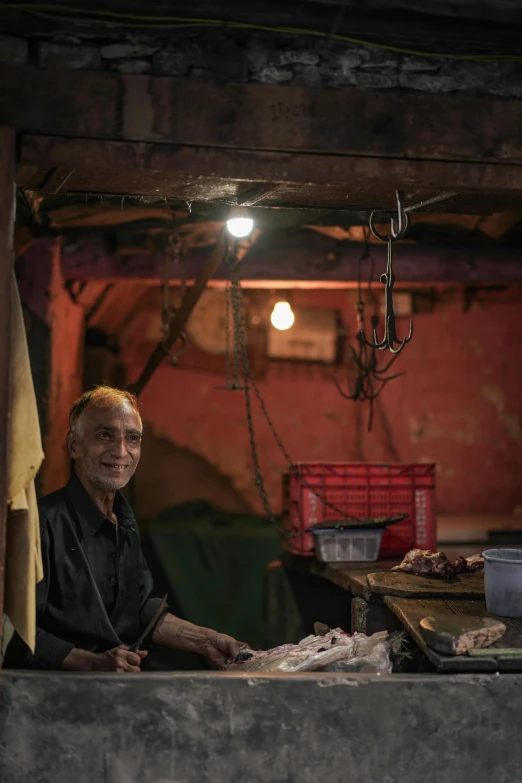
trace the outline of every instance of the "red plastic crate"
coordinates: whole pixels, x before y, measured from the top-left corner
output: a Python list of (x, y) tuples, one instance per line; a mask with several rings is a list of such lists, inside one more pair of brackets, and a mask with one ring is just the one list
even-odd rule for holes
[(408, 517), (403, 521), (393, 524), (384, 534), (379, 557), (401, 556), (414, 547), (429, 549), (436, 549), (436, 521), (434, 511), (435, 477), (435, 464), (425, 464), (319, 463), (296, 463), (283, 479), (283, 525), (292, 533), (304, 534), (287, 539), (289, 551), (301, 555), (313, 555), (314, 546), (312, 534), (303, 532), (313, 525), (328, 519), (340, 518), (341, 514), (326, 503), (331, 503), (347, 516), (365, 518), (407, 513)]

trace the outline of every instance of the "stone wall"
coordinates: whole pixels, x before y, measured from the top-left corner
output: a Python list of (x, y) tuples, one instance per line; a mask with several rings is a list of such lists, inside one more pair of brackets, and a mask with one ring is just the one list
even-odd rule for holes
[(163, 38), (101, 32), (91, 34), (38, 36), (30, 38), (8, 35), (0, 35), (0, 62), (78, 69), (103, 70), (127, 74), (149, 74), (157, 76), (173, 76), (217, 82), (240, 83), (248, 82), (322, 88), (401, 89), (418, 91), (497, 96), (505, 98), (522, 98), (522, 62), (468, 61), (406, 55), (377, 47), (343, 44), (331, 40), (258, 34), (178, 34)]

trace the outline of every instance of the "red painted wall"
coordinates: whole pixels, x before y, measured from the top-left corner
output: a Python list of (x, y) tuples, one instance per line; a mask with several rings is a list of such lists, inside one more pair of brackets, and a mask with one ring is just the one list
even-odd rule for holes
[[(455, 301), (438, 304), (434, 313), (414, 315), (415, 335), (395, 366), (407, 375), (390, 383), (380, 398), (372, 434), (366, 432), (367, 406), (342, 399), (323, 368), (273, 364), (259, 387), (277, 429), (293, 460), (342, 461), (429, 461), (438, 463), (437, 510), (454, 513), (511, 512), (522, 503), (522, 324), (520, 295), (515, 292), (482, 294), (483, 301), (464, 313), (462, 295), (455, 294)], [(227, 476), (252, 508), (261, 508), (253, 482), (243, 394), (214, 389), (223, 381), (215, 374), (177, 369), (163, 365), (142, 395), (143, 418), (157, 433), (199, 454)], [(280, 508), (281, 476), (286, 464), (256, 406), (258, 445), (268, 491), (275, 510)], [(353, 296), (341, 291), (295, 292), (294, 305), (325, 305), (342, 309), (344, 323), (354, 328)], [(123, 346), (130, 379), (135, 379), (142, 365), (132, 345)], [(399, 335), (406, 333), (407, 321), (399, 319)]]

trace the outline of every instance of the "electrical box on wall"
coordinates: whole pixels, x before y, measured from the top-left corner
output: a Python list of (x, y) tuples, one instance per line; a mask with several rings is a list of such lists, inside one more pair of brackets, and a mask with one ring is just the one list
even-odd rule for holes
[(268, 357), (272, 359), (280, 359), (329, 363), (334, 363), (336, 359), (338, 334), (337, 325), (337, 311), (329, 308), (301, 307), (292, 307), (296, 319), (290, 329), (282, 330), (276, 329), (271, 323), (268, 332)]

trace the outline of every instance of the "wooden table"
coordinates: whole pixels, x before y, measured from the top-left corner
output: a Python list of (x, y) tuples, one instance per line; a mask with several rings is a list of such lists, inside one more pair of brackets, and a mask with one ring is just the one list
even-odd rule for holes
[[(436, 614), (454, 614), (482, 616), (489, 616), (484, 599), (483, 574), (464, 574), (449, 580), (419, 577), (389, 570), (400, 561), (385, 560), (374, 563), (322, 563), (313, 558), (301, 557), (285, 554), (283, 560), (285, 566), (326, 578), (346, 590), (351, 601), (352, 630), (370, 635), (379, 631), (405, 629), (418, 647), (438, 672), (463, 672), (522, 671), (522, 658), (492, 657), (485, 652), (483, 657), (442, 655), (428, 646), (420, 632), (419, 622), (424, 617)], [(522, 647), (522, 619), (500, 618), (507, 628), (503, 637), (491, 648)]]
[(422, 618), (436, 614), (447, 614), (489, 617), (484, 600), (462, 599), (422, 599), (402, 598), (388, 595), (384, 597), (384, 602), (396, 616), (428, 659), (434, 664), (438, 672), (476, 672), (497, 671), (508, 672), (522, 671), (522, 658), (496, 657), (488, 656), (487, 649), (522, 648), (522, 620), (511, 618), (499, 618), (506, 626), (506, 632), (500, 640), (484, 650), (484, 655), (480, 657), (473, 657), (465, 655), (455, 656), (444, 655), (434, 650), (427, 645), (420, 631), (419, 623)]
[(351, 630), (370, 635), (379, 631), (386, 630), (392, 631), (402, 629), (401, 623), (389, 608), (385, 606), (382, 595), (373, 594), (368, 584), (368, 575), (377, 571), (388, 571), (392, 566), (400, 563), (400, 559), (394, 560), (384, 560), (371, 563), (323, 563), (312, 557), (297, 556), (285, 552), (282, 557), (282, 561), (285, 567), (305, 573), (323, 577), (347, 591), (347, 597), (351, 602)]

